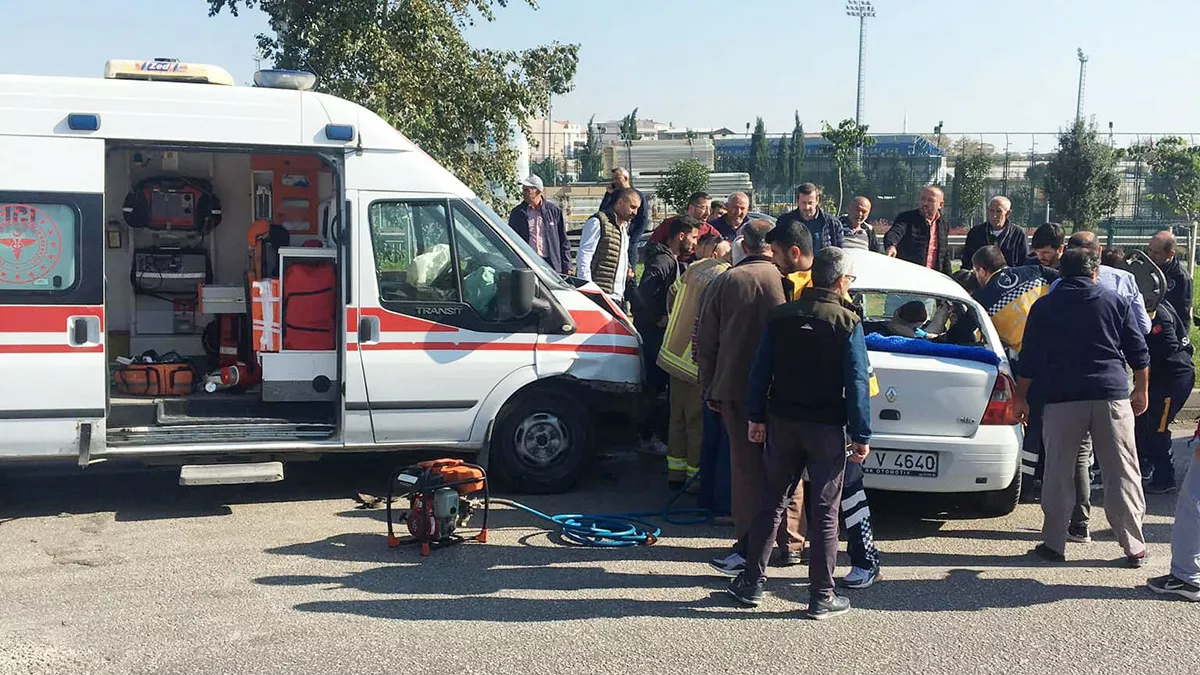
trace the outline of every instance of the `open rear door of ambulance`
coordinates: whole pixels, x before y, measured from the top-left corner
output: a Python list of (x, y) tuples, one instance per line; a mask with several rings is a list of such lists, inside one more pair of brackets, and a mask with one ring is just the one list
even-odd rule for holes
[(44, 459), (80, 456), (81, 460), (103, 445), (108, 378), (104, 344), (105, 244), (104, 193), (104, 139), (77, 136), (23, 137), (0, 135), (0, 379), (0, 459)]

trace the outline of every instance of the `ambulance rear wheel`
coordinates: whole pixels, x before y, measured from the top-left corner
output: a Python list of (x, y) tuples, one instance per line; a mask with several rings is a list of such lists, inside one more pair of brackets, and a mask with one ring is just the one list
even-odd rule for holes
[(591, 428), (586, 408), (568, 391), (544, 391), (529, 392), (504, 409), (493, 435), (489, 470), (496, 479), (508, 488), (527, 493), (559, 493), (571, 489), (584, 471), (591, 453)]

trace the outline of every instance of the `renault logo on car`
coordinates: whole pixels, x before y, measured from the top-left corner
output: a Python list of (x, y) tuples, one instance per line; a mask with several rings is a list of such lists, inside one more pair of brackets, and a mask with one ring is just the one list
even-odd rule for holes
[(890, 403), (895, 401), (898, 395), (897, 389), (894, 387), (889, 387), (885, 392), (885, 396), (886, 400)]

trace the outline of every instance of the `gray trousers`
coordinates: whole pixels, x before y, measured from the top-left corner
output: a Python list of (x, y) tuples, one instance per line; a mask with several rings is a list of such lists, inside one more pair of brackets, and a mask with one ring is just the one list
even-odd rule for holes
[(1172, 533), (1172, 550), (1171, 573), (1176, 577), (1194, 585), (1200, 586), (1200, 454), (1193, 459), (1178, 497), (1175, 520)]
[(1143, 552), (1146, 548), (1142, 527), (1145, 505), (1134, 432), (1134, 417), (1129, 399), (1116, 400), (1080, 401), (1047, 404), (1045, 408), (1043, 434), (1045, 445), (1045, 464), (1042, 494), (1042, 508), (1044, 515), (1042, 538), (1046, 545), (1057, 552), (1064, 552), (1068, 527), (1076, 501), (1076, 477), (1080, 462), (1085, 461), (1080, 449), (1084, 437), (1089, 431), (1093, 441), (1093, 453), (1101, 469), (1105, 490), (1104, 494), (1106, 517), (1126, 556)]

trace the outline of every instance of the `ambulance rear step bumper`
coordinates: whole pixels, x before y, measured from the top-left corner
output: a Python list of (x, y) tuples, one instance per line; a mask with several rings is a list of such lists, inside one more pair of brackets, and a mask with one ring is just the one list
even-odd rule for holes
[(283, 480), (283, 462), (270, 462), (226, 464), (194, 465), (186, 465), (181, 468), (179, 482), (180, 486), (227, 485), (278, 482)]
[(138, 427), (108, 428), (106, 435), (107, 447), (129, 447), (147, 445), (287, 441), (313, 441), (329, 439), (336, 434), (336, 424), (293, 424), (289, 423), (251, 424), (193, 425), (175, 425), (167, 427), (144, 426)]

